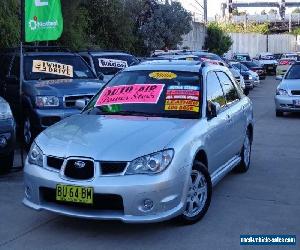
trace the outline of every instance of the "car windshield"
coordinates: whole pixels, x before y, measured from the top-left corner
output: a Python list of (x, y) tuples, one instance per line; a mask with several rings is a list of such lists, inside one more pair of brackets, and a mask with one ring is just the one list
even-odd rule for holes
[(91, 101), (84, 110), (84, 113), (95, 115), (120, 115), (133, 116), (156, 117), (178, 118), (185, 119), (198, 119), (201, 113), (201, 100), (202, 92), (200, 79), (201, 78), (199, 73), (173, 71), (136, 71), (128, 72), (124, 71), (113, 78)]
[(245, 66), (250, 68), (259, 67), (256, 63), (252, 62), (243, 62), (242, 64), (246, 65)]
[(212, 54), (202, 54), (198, 55), (198, 56), (200, 60), (206, 59), (213, 60), (222, 61), (222, 60), (219, 56)]
[(101, 56), (94, 56), (93, 59), (97, 76), (101, 73), (105, 75), (114, 75), (125, 68), (139, 63), (138, 62), (133, 56), (129, 55), (103, 55)]
[(236, 59), (240, 61), (250, 61), (251, 59), (249, 55), (236, 55)]
[(96, 78), (94, 74), (80, 56), (72, 55), (39, 55), (35, 56), (25, 56), (24, 61), (24, 74), (26, 80), (42, 80), (65, 79), (94, 79)]
[(290, 70), (287, 73), (285, 79), (300, 79), (300, 64), (295, 65), (291, 66)]
[(245, 71), (249, 71), (249, 69), (244, 65), (240, 63), (234, 63), (232, 64), (233, 66), (234, 67), (240, 71), (240, 70)]

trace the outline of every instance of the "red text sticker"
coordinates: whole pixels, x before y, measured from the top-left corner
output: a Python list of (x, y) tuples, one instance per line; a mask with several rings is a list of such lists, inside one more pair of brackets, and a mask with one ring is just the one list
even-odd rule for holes
[(101, 106), (119, 104), (156, 104), (160, 97), (164, 87), (164, 84), (136, 84), (132, 85), (123, 85), (112, 87), (108, 87), (104, 89), (99, 98), (95, 106)]

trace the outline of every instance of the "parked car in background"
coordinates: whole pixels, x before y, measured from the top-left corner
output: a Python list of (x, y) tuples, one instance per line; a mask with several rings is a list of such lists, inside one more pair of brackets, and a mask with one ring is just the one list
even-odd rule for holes
[(282, 80), (278, 86), (277, 89), (275, 97), (276, 115), (277, 116), (283, 116), (285, 111), (286, 112), (300, 112), (300, 62), (295, 62), (289, 69), (285, 76), (281, 77), (283, 79)]
[(276, 73), (276, 68), (278, 64), (277, 60), (275, 59), (274, 54), (267, 52), (265, 53), (261, 53), (257, 55), (258, 56), (253, 59), (253, 61), (256, 63), (261, 67), (264, 68), (267, 72), (267, 74), (275, 75)]
[(290, 67), (292, 65), (297, 61), (293, 58), (283, 58), (285, 59), (280, 59), (277, 66), (276, 71), (276, 77), (280, 79), (284, 76)]
[(228, 173), (234, 169), (240, 172), (249, 170), (253, 135), (253, 111), (252, 102), (244, 95), (227, 68), (198, 62), (180, 61), (170, 61), (155, 61), (127, 68), (118, 74), (94, 97), (81, 114), (66, 119), (41, 133), (36, 139), (29, 153), (24, 169), (25, 195), (23, 203), (27, 206), (36, 210), (46, 210), (65, 215), (90, 219), (119, 220), (132, 223), (141, 222), (145, 223), (162, 221), (177, 217), (183, 224), (192, 224), (203, 218), (209, 208), (213, 186)]
[(283, 54), (281, 53), (275, 53), (274, 56), (275, 60), (279, 61), (281, 58)]
[(0, 174), (3, 174), (9, 172), (9, 170), (13, 167), (14, 155), (16, 132), (15, 125), (15, 121), (12, 112), (8, 103), (0, 96)]
[(185, 54), (181, 55), (166, 55), (155, 57), (155, 60), (160, 59), (176, 60), (187, 61), (199, 61), (199, 58), (196, 56), (189, 54), (185, 55)]
[(22, 95), (20, 99), (20, 63), (19, 50), (15, 50), (3, 54), (10, 66), (6, 72), (1, 72), (0, 85), (1, 93), (10, 104), (18, 124), (23, 126), (20, 129), (25, 146), (28, 150), (36, 135), (44, 129), (69, 116), (76, 114), (80, 112), (75, 106), (76, 101), (82, 99), (87, 101), (93, 97), (99, 90), (103, 86), (104, 82), (98, 79), (83, 59), (77, 54), (69, 52), (63, 52), (47, 51), (43, 48), (33, 47), (35, 48), (27, 48), (24, 54), (24, 75), (22, 81)]
[(266, 70), (262, 67), (261, 67), (256, 63), (252, 61), (241, 61), (240, 63), (244, 65), (249, 69), (252, 71), (257, 73), (259, 77), (260, 80), (265, 80), (267, 74)]
[(232, 59), (238, 61), (251, 61), (251, 57), (250, 57), (249, 53), (236, 53), (234, 54)]
[(196, 56), (198, 56), (199, 60), (202, 61), (223, 61), (223, 59), (219, 56), (217, 54), (201, 51), (194, 51), (190, 53)]
[(115, 74), (124, 69), (130, 66), (135, 65), (139, 63), (138, 59), (132, 55), (125, 52), (113, 51), (90, 50), (85, 51), (80, 51), (79, 53), (82, 57), (90, 66), (93, 70), (97, 76), (104, 74), (104, 82), (108, 82)]
[(232, 61), (231, 63), (230, 61), (230, 65), (233, 67), (243, 76), (245, 83), (247, 89), (253, 89), (254, 86), (258, 86), (260, 82), (258, 74), (250, 70), (245, 66), (239, 62)]
[(294, 52), (290, 52), (292, 53), (286, 53), (282, 54), (281, 58), (279, 59), (289, 59), (297, 61), (298, 59), (298, 54)]

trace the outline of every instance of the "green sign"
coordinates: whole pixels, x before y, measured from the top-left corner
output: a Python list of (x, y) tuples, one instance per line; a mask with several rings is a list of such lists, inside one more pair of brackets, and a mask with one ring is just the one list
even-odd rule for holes
[(61, 5), (60, 0), (25, 0), (25, 42), (44, 41), (57, 40), (61, 36), (63, 29), (63, 21), (61, 9)]

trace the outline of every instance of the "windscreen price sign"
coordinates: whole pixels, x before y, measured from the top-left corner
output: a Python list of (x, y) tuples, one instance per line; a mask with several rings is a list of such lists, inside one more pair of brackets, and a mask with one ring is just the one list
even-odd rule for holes
[(61, 36), (63, 29), (63, 21), (61, 9), (61, 4), (60, 0), (25, 0), (25, 42), (44, 41), (57, 40)]

